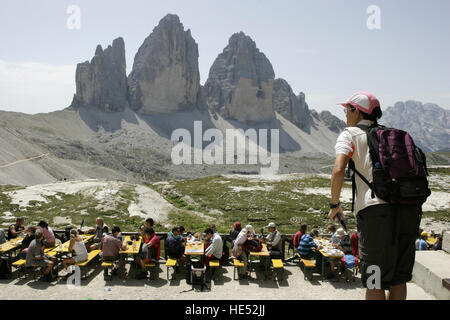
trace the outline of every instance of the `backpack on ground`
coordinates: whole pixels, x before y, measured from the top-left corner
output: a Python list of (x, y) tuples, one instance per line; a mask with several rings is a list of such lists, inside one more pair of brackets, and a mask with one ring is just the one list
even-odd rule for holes
[[(356, 170), (354, 162), (350, 159), (349, 166), (372, 190), (372, 198), (377, 197), (391, 204), (422, 205), (431, 193), (429, 188), (427, 179), (428, 173), (425, 154), (415, 145), (411, 136), (406, 132), (402, 130), (384, 127), (375, 123), (370, 126), (356, 125), (367, 133), (367, 140), (373, 167), (372, 171), (373, 181), (369, 182), (361, 173)], [(355, 177), (353, 173), (352, 184), (353, 194), (352, 207), (353, 212), (354, 201), (356, 188)]]
[(225, 241), (223, 244), (223, 249), (222, 256), (219, 261), (220, 265), (228, 265), (228, 262), (230, 254), (229, 253), (229, 249)]
[(358, 266), (358, 261), (357, 257), (356, 257), (351, 254), (346, 254), (345, 256), (341, 258), (341, 261), (344, 267), (347, 269), (356, 268), (354, 267)]
[(7, 259), (9, 258), (1, 258), (0, 261), (0, 279), (11, 279), (12, 275), (12, 271), (10, 261)]

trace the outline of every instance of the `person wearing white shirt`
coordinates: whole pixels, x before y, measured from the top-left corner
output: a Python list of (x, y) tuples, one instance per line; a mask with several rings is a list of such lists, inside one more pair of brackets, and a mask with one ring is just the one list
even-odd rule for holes
[(211, 244), (205, 251), (205, 265), (209, 267), (209, 261), (212, 260), (217, 260), (221, 259), (223, 252), (223, 241), (219, 233), (215, 232), (212, 228), (208, 228), (205, 230), (206, 238), (207, 240), (211, 240)]
[(278, 230), (276, 230), (276, 224), (272, 222), (265, 228), (268, 228), (269, 232), (270, 232), (268, 236), (265, 237), (263, 241), (265, 242), (268, 247), (268, 249), (272, 258), (281, 258), (282, 254), (282, 241), (281, 236)]

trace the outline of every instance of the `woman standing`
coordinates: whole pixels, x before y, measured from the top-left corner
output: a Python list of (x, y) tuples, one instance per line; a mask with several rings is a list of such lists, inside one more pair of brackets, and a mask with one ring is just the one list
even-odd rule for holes
[(244, 279), (248, 278), (247, 269), (248, 262), (247, 255), (246, 251), (242, 248), (251, 234), (254, 234), (254, 230), (252, 226), (251, 225), (247, 225), (246, 227), (241, 230), (236, 239), (234, 242), (234, 245), (232, 251), (233, 257), (240, 260), (244, 262), (244, 267), (240, 269), (239, 279)]

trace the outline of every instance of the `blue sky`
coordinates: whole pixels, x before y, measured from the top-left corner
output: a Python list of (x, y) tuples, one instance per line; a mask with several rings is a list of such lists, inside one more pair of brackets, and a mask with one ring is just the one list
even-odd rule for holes
[[(371, 91), (378, 97), (384, 108), (398, 101), (410, 99), (436, 103), (450, 109), (450, 18), (450, 0), (370, 0), (318, 0), (312, 1), (290, 0), (167, 0), (163, 1), (141, 0), (116, 1), (94, 0), (16, 0), (0, 2), (0, 109), (30, 113), (46, 112), (61, 109), (69, 105), (75, 90), (75, 68), (77, 63), (92, 59), (97, 43), (104, 47), (120, 36), (124, 38), (126, 47), (127, 71), (131, 71), (134, 56), (142, 42), (167, 13), (178, 14), (186, 29), (190, 29), (199, 46), (201, 83), (206, 81), (210, 67), (233, 33), (243, 31), (253, 38), (261, 51), (265, 53), (273, 65), (276, 76), (286, 79), (296, 93), (305, 92), (310, 107), (320, 110), (328, 109), (343, 117), (333, 103), (344, 100), (357, 90)], [(68, 5), (78, 5), (81, 11), (81, 27), (78, 31), (66, 28)], [(366, 23), (370, 15), (366, 12), (369, 5), (378, 5), (381, 15), (381, 30), (369, 30)]]

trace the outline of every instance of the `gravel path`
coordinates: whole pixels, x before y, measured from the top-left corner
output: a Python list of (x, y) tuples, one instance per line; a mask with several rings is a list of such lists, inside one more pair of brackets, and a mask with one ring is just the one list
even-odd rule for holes
[[(115, 279), (107, 283), (103, 279), (103, 273), (99, 265), (90, 278), (82, 283), (81, 287), (70, 289), (63, 279), (51, 284), (30, 279), (0, 280), (0, 300), (19, 299), (45, 299), (52, 300), (69, 299), (82, 300), (91, 299), (96, 300), (135, 299), (170, 300), (174, 299), (187, 300), (248, 300), (252, 299), (285, 300), (331, 300), (335, 299), (346, 300), (359, 300), (364, 299), (364, 291), (358, 278), (354, 283), (321, 281), (317, 274), (312, 282), (304, 279), (303, 273), (298, 266), (287, 266), (284, 274), (288, 278), (281, 283), (272, 280), (259, 280), (241, 281), (233, 280), (233, 267), (223, 267), (222, 279), (207, 285), (212, 287), (210, 291), (201, 292), (197, 290), (192, 291), (192, 286), (187, 284), (184, 278), (184, 274), (178, 274), (176, 280), (166, 281), (166, 267), (162, 264), (158, 280), (139, 280), (129, 279), (123, 280)], [(431, 300), (436, 299), (414, 283), (408, 283), (408, 300)]]

